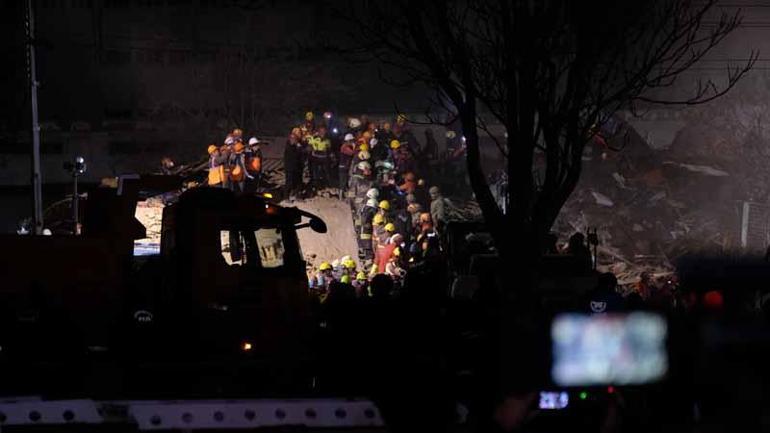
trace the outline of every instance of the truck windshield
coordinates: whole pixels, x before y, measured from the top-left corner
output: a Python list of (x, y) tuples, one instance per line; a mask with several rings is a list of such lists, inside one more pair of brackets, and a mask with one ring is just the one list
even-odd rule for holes
[(249, 264), (264, 268), (277, 268), (283, 266), (285, 252), (283, 234), (279, 228), (260, 228), (253, 232), (220, 230), (221, 253), (228, 265), (241, 264)]

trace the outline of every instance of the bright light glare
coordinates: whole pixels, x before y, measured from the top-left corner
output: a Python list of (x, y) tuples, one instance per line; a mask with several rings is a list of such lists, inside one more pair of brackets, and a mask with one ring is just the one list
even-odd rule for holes
[(242, 350), (245, 351), (251, 351), (253, 348), (252, 344), (249, 342), (244, 342), (241, 347)]

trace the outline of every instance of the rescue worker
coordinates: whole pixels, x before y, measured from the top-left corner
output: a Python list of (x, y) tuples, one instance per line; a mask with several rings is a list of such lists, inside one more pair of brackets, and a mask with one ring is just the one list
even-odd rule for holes
[(231, 134), (231, 135), (235, 141), (243, 141), (243, 130), (239, 128), (234, 128)]
[(447, 201), (442, 195), (439, 188), (436, 186), (432, 186), (429, 190), (431, 200), (430, 209), (430, 214), (434, 225), (440, 230), (441, 230), (447, 221)]
[(372, 245), (373, 235), (374, 219), (377, 212), (377, 204), (376, 199), (369, 198), (361, 210), (359, 216), (361, 223), (358, 239), (359, 253), (359, 258), (363, 261), (373, 260), (373, 243)]
[(225, 187), (226, 184), (225, 179), (225, 164), (226, 160), (217, 146), (213, 144), (208, 146), (209, 162), (208, 185), (214, 187)]
[(372, 186), (372, 172), (370, 163), (368, 161), (360, 159), (369, 156), (363, 152), (359, 152), (359, 157), (359, 161), (355, 166), (350, 179), (350, 192), (353, 197), (353, 208), (358, 208), (365, 200), (365, 194)]
[(356, 272), (357, 265), (355, 261), (349, 256), (345, 256), (341, 262), (342, 266), (342, 274), (347, 276), (351, 278), (355, 276)]
[(355, 137), (350, 133), (345, 135), (344, 140), (339, 149), (338, 168), (338, 186), (340, 195), (340, 199), (342, 199), (347, 195), (351, 166), (353, 160), (356, 154), (356, 150)]
[(228, 163), (230, 170), (230, 176), (231, 184), (230, 186), (233, 191), (243, 193), (245, 189), (245, 185), (246, 179), (255, 179), (248, 172), (246, 162), (245, 147), (242, 142), (237, 141), (233, 147), (234, 152), (230, 155)]
[(379, 273), (384, 273), (388, 262), (392, 259), (393, 251), (398, 247), (402, 240), (402, 236), (395, 234), (395, 227), (391, 222), (385, 225), (386, 240), (379, 245), (376, 253), (378, 270)]
[(414, 160), (408, 148), (402, 144), (399, 140), (392, 140), (390, 143), (391, 154), (395, 169), (399, 173), (414, 171)]
[(415, 174), (412, 172), (406, 172), (404, 176), (404, 180), (402, 184), (397, 188), (401, 191), (407, 194), (414, 194), (417, 187), (417, 180)]
[(330, 284), (335, 281), (332, 273), (333, 269), (330, 263), (325, 261), (321, 263), (315, 276), (309, 280), (310, 290), (320, 295), (327, 292)]
[(285, 145), (283, 158), (284, 162), (285, 179), (284, 184), (286, 198), (287, 196), (291, 202), (296, 199), (297, 194), (301, 191), (302, 181), (304, 152), (301, 140), (301, 132), (296, 127), (289, 136)]
[(365, 298), (369, 296), (369, 289), (368, 280), (365, 272), (359, 271), (356, 275), (355, 279), (352, 284), (355, 290), (356, 296), (358, 298)]
[(247, 171), (251, 176), (250, 180), (254, 180), (247, 182), (247, 190), (250, 192), (258, 191), (262, 174), (262, 163), (263, 157), (259, 139), (255, 137), (251, 137), (248, 142), (248, 145), (246, 149), (246, 161)]
[[(375, 262), (380, 268), (380, 265), (384, 266), (384, 261), (383, 252), (388, 252), (390, 251), (384, 250), (387, 245), (391, 237), (395, 232), (395, 224), (389, 222), (379, 225), (375, 225), (374, 230), (374, 238), (375, 244), (374, 248)], [(384, 269), (382, 270), (378, 270), (378, 272), (382, 273)]]
[(383, 245), (387, 241), (388, 235), (385, 229), (386, 222), (384, 216), (378, 211), (374, 216), (372, 220), (372, 248), (374, 255), (373, 259), (375, 268), (378, 260), (378, 246)]
[(303, 124), (299, 126), (301, 133), (301, 139), (307, 142), (314, 134), (316, 129), (314, 121), (314, 114), (311, 110), (305, 113), (305, 120)]
[(330, 166), (331, 163), (330, 152), (331, 143), (327, 135), (327, 131), (325, 126), (321, 126), (313, 137), (308, 140), (311, 147), (311, 183), (316, 191), (327, 188), (331, 179)]

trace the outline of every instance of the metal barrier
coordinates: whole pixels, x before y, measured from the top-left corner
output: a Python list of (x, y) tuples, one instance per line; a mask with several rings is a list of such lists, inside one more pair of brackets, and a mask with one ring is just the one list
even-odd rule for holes
[(366, 427), (384, 427), (378, 408), (369, 400), (321, 399), (258, 400), (213, 400), (209, 401), (195, 400), (173, 401), (111, 401), (97, 402), (90, 400), (64, 400), (48, 401), (36, 399), (0, 401), (0, 426), (24, 426), (41, 425), (135, 423), (141, 431), (179, 429), (186, 430), (209, 429), (249, 429), (261, 427), (298, 426), (314, 428)]

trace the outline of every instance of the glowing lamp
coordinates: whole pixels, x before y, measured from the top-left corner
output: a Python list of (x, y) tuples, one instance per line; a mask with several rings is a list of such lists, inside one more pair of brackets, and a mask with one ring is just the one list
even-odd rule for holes
[(242, 351), (247, 352), (252, 350), (253, 349), (253, 345), (249, 342), (243, 342), (241, 346)]

